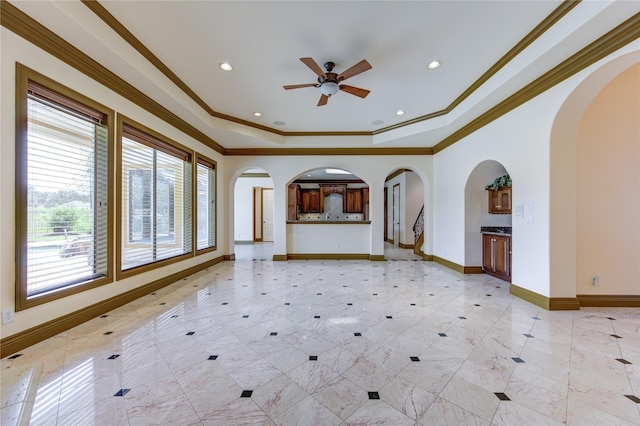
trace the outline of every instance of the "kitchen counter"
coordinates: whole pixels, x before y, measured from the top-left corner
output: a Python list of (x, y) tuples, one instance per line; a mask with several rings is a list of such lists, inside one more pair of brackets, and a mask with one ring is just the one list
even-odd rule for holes
[(285, 223), (290, 224), (332, 224), (346, 225), (355, 224), (370, 224), (372, 221), (350, 220), (333, 221), (329, 220), (318, 220), (314, 221), (288, 221)]
[(481, 227), (481, 231), (479, 231), (483, 234), (487, 234), (506, 235), (511, 236), (512, 232), (512, 227), (508, 226), (504, 226), (500, 227), (493, 226), (491, 227)]

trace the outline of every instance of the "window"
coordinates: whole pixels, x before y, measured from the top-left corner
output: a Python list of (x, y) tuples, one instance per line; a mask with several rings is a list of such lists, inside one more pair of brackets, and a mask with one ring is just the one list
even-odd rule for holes
[(208, 249), (215, 250), (216, 242), (216, 169), (215, 162), (198, 155), (197, 160), (197, 247), (197, 251), (203, 251)]
[(112, 281), (109, 253), (109, 188), (110, 164), (109, 160), (112, 113), (105, 108), (38, 74), (18, 65), (19, 121), (16, 150), (17, 218), (16, 282), (17, 286), (16, 309), (22, 309), (76, 292)]
[(149, 269), (139, 267), (169, 260), (179, 260), (192, 254), (192, 153), (186, 149), (147, 129), (141, 131), (142, 125), (130, 124), (130, 120), (121, 119), (120, 158), (120, 193), (121, 205), (118, 211), (120, 218), (120, 271), (133, 271), (121, 276), (126, 276)]

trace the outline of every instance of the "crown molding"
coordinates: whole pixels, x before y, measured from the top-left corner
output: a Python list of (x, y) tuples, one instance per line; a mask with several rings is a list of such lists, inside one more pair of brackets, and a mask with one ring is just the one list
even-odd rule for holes
[(640, 37), (640, 13), (638, 13), (585, 47), (523, 88), (496, 105), (441, 141), (433, 147), (434, 153), (438, 153), (484, 126), (568, 78)]
[(225, 149), (224, 156), (282, 156), (286, 155), (291, 156), (311, 156), (362, 155), (411, 155), (415, 156), (424, 155), (433, 155), (433, 148), (239, 148), (235, 149)]
[(96, 81), (106, 87), (177, 128), (192, 137), (220, 153), (224, 153), (224, 148), (215, 141), (132, 85), (38, 22), (7, 1), (1, 0), (0, 5), (0, 24), (4, 27)]
[(479, 78), (443, 110), (430, 113), (405, 121), (373, 131), (329, 132), (318, 131), (302, 132), (286, 132), (228, 115), (216, 112), (163, 63), (121, 23), (112, 15), (96, 0), (80, 0), (106, 24), (152, 64), (209, 114), (215, 117), (283, 136), (372, 136), (400, 128), (448, 114), (534, 41), (543, 34), (559, 20), (579, 4), (583, 0), (567, 0), (563, 2), (532, 30), (493, 65)]

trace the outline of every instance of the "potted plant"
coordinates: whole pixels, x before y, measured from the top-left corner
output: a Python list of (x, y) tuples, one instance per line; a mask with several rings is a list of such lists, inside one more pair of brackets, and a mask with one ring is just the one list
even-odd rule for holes
[(507, 174), (506, 174), (495, 179), (493, 183), (486, 187), (486, 189), (489, 189), (495, 191), (499, 190), (500, 187), (505, 186), (512, 186), (512, 181), (509, 175)]

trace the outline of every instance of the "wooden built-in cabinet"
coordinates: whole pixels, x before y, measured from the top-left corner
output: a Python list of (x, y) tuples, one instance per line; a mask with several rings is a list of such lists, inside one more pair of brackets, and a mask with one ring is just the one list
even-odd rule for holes
[(288, 188), (288, 197), (287, 220), (290, 221), (296, 221), (298, 218), (298, 202), (300, 189), (299, 185), (294, 184), (290, 184)]
[(320, 208), (320, 189), (301, 189), (300, 192), (301, 201), (300, 204), (300, 213), (317, 213), (322, 211)]
[(483, 269), (486, 273), (504, 280), (511, 282), (511, 235), (483, 234)]
[(512, 214), (511, 191), (512, 186), (503, 186), (496, 190), (489, 189), (488, 192), (489, 201), (488, 206), (489, 213), (498, 214)]
[(363, 194), (362, 189), (358, 188), (356, 189), (347, 189), (347, 202), (346, 213), (363, 213)]

